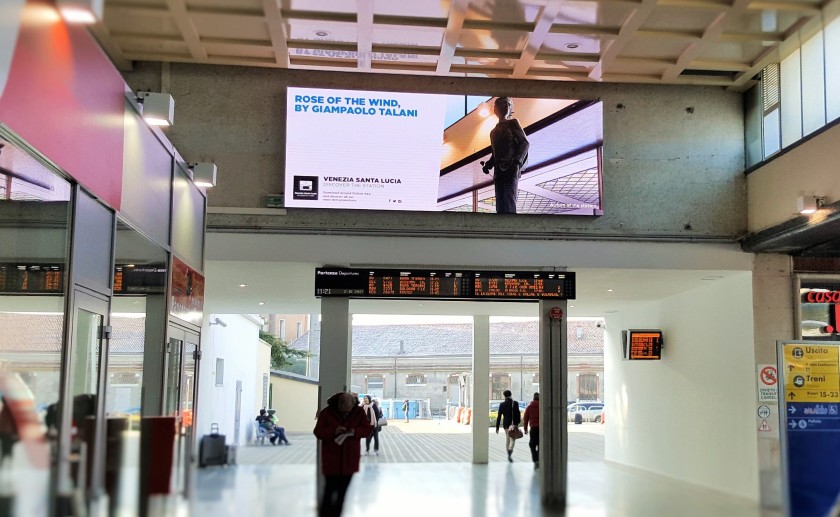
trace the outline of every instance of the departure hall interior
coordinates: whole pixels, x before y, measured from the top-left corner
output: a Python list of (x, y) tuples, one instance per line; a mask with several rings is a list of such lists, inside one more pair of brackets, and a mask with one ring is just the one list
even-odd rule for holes
[(840, 96), (840, 0), (3, 0), (0, 4), (0, 516), (362, 515), (839, 517), (840, 513), (840, 255)]

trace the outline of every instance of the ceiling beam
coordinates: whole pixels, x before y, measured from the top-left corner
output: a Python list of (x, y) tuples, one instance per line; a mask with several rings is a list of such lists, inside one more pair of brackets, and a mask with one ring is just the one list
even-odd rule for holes
[(565, 0), (548, 0), (545, 6), (541, 8), (537, 16), (536, 23), (533, 30), (528, 36), (525, 45), (519, 58), (514, 66), (512, 76), (519, 78), (524, 77), (527, 73), (542, 46), (560, 11), (561, 7), (565, 4)]
[[(732, 86), (728, 89), (735, 91), (740, 91), (747, 88), (755, 76), (769, 64), (773, 62), (777, 62), (781, 60), (780, 51), (781, 42), (768, 47), (758, 56), (749, 69), (736, 76)], [(811, 17), (802, 17), (789, 28), (782, 39), (785, 40), (799, 32), (802, 28), (810, 22)]]
[(766, 1), (752, 2), (748, 8), (751, 10), (772, 10), (785, 11), (800, 12), (809, 16), (813, 16), (821, 14), (820, 4), (816, 3), (812, 4), (807, 3), (787, 2)]
[(356, 28), (357, 50), (357, 68), (362, 71), (371, 71), (371, 66), (374, 17), (374, 0), (357, 0), (357, 21)]
[(730, 9), (717, 15), (712, 22), (708, 24), (700, 40), (689, 44), (683, 51), (678, 58), (676, 64), (668, 69), (664, 72), (662, 78), (664, 82), (674, 82), (688, 66), (693, 61), (703, 52), (708, 45), (717, 41), (719, 37), (723, 32), (729, 20), (735, 19), (745, 13), (749, 6), (751, 0), (735, 0)]
[(451, 0), (450, 8), (446, 30), (443, 39), (440, 53), (436, 69), (436, 74), (441, 75), (447, 75), (450, 70), (466, 15), (470, 0)]
[(124, 57), (122, 49), (113, 36), (107, 26), (104, 23), (100, 22), (89, 26), (90, 31), (105, 51), (117, 68), (121, 71), (133, 71), (133, 62)]
[(611, 41), (607, 42), (606, 47), (599, 61), (589, 74), (590, 79), (597, 80), (601, 80), (605, 68), (611, 61), (617, 57), (627, 44), (634, 38), (636, 33), (641, 26), (649, 17), (657, 6), (657, 0), (643, 0), (631, 13), (627, 18), (620, 30), (617, 38)]
[(205, 61), (208, 57), (206, 51), (201, 44), (197, 29), (190, 18), (184, 0), (165, 0), (170, 11), (174, 21), (191, 54), (195, 60), (201, 62)]
[(280, 0), (261, 0), (261, 4), (271, 40), (276, 62), (281, 68), (289, 68), (289, 53), (287, 43), (288, 37), (285, 24), (281, 15), (281, 8)]

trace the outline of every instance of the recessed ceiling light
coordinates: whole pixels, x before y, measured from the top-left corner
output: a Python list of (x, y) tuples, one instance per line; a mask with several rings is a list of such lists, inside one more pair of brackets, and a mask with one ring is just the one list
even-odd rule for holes
[(317, 30), (316, 32), (315, 30), (315, 35), (319, 37), (326, 37), (330, 35), (331, 34), (327, 31), (323, 30)]
[(615, 290), (611, 289), (607, 289), (607, 292), (612, 292)]
[(567, 49), (577, 49), (579, 46), (579, 44), (577, 43), (570, 43), (566, 44), (566, 46)]
[(238, 287), (243, 288), (248, 286), (248, 284), (242, 283), (238, 285), (240, 286)]
[(127, 264), (126, 267), (131, 268), (135, 267), (135, 265), (133, 264)]
[(576, 307), (573, 305), (568, 306), (571, 308), (572, 308)]
[(264, 301), (260, 301), (259, 304), (261, 306), (265, 305), (265, 302)]

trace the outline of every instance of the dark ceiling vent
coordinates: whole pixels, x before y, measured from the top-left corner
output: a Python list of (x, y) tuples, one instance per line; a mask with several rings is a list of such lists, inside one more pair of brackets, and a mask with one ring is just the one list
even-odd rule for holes
[(684, 69), (680, 75), (683, 76), (692, 76), (715, 77), (720, 77), (734, 79), (737, 73), (732, 71), (712, 70), (706, 70), (688, 69)]

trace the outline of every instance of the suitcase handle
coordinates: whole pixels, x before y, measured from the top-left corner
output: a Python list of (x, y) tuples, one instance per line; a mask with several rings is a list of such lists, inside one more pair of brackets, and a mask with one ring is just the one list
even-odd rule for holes
[(219, 433), (219, 424), (217, 423), (212, 423), (210, 426), (210, 431), (211, 435), (218, 435)]

